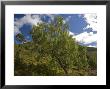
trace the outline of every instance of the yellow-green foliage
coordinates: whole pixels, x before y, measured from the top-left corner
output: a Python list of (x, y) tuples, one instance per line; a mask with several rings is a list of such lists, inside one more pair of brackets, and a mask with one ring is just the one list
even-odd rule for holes
[[(32, 30), (30, 33), (32, 36), (32, 41), (30, 42), (26, 42), (22, 44), (15, 44), (15, 52), (14, 57), (15, 67), (15, 75), (23, 76), (25, 75), (30, 76), (28, 75), (34, 76), (39, 75), (37, 76), (41, 76), (66, 75), (90, 75), (92, 74), (88, 73), (88, 69), (94, 67), (94, 69), (96, 68), (96, 64), (94, 64), (95, 62), (91, 60), (97, 60), (92, 57), (88, 56), (91, 58), (89, 59), (87, 59), (87, 48), (83, 46), (78, 45), (75, 40), (69, 34), (69, 29), (68, 25), (63, 23), (63, 18), (58, 16), (52, 23), (41, 23), (36, 26), (33, 26)], [(22, 34), (18, 34), (16, 38), (17, 39), (22, 42), (26, 41)]]

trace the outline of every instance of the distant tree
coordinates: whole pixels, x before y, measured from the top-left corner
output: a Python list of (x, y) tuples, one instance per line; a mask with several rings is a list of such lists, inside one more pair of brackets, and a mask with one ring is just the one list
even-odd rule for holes
[(96, 52), (91, 52), (87, 53), (87, 55), (89, 67), (90, 68), (94, 70), (95, 69), (97, 69), (97, 57)]

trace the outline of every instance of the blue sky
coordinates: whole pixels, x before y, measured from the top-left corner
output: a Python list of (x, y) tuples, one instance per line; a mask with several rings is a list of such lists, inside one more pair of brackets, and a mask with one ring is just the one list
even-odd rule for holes
[[(33, 25), (37, 25), (37, 23), (40, 23), (45, 22), (49, 23), (53, 20), (55, 16), (62, 16), (64, 19), (63, 23), (64, 21), (64, 23), (68, 23), (69, 27), (69, 33), (74, 36), (72, 37), (77, 39), (76, 40), (79, 44), (91, 47), (97, 47), (97, 26), (96, 28), (97, 24), (97, 15), (95, 13), (91, 13), (89, 14), (15, 14), (14, 17), (14, 33), (15, 35), (19, 33), (22, 33), (28, 41), (31, 41), (32, 39), (31, 34), (30, 36), (29, 32), (32, 28)], [(15, 40), (16, 43), (20, 43), (18, 42)]]

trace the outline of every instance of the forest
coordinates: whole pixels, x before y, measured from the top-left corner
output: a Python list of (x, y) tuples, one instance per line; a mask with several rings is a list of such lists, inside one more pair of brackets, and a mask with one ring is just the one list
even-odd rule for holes
[(97, 74), (97, 48), (88, 47), (80, 45), (73, 36), (69, 34), (69, 27), (67, 23), (63, 23), (63, 17), (59, 16), (57, 16), (53, 22), (49, 23), (47, 23), (43, 22), (33, 26), (31, 31), (29, 33), (32, 37), (32, 41), (27, 41), (22, 33), (17, 34), (15, 38), (17, 41), (22, 42), (19, 44), (14, 43), (14, 75), (17, 76), (96, 76)]

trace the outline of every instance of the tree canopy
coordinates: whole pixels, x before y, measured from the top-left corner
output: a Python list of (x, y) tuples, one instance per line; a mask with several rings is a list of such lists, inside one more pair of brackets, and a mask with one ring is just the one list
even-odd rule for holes
[[(87, 70), (89, 67), (94, 66), (95, 69), (96, 67), (93, 62), (89, 61), (91, 60), (88, 61), (87, 54), (87, 47), (79, 45), (74, 38), (70, 35), (69, 34), (69, 27), (67, 23), (63, 23), (63, 17), (57, 16), (56, 17), (53, 22), (49, 23), (44, 22), (40, 23), (35, 26), (33, 26), (32, 31), (31, 29), (30, 33), (32, 37), (32, 41), (28, 42), (26, 42), (25, 37), (20, 33), (16, 35), (16, 40), (17, 40), (24, 44), (15, 44), (15, 47), (14, 52), (15, 50), (14, 59), (14, 63), (15, 63), (14, 67), (15, 71), (15, 75), (23, 76), (25, 75), (29, 76), (30, 75), (35, 76), (40, 75), (38, 76), (43, 76), (64, 75), (88, 75)], [(80, 72), (75, 71), (78, 70), (80, 70)], [(95, 58), (97, 57), (95, 56), (94, 56)], [(92, 63), (91, 64), (91, 65), (88, 64)], [(81, 72), (82, 69), (83, 72)]]

